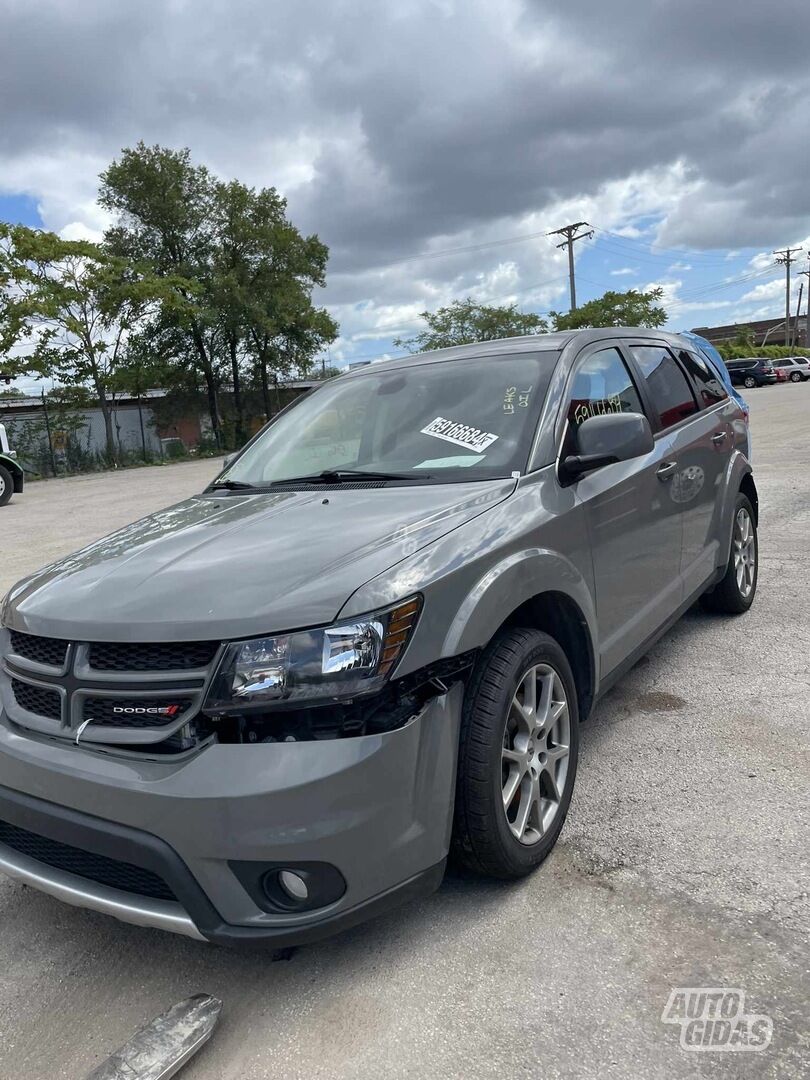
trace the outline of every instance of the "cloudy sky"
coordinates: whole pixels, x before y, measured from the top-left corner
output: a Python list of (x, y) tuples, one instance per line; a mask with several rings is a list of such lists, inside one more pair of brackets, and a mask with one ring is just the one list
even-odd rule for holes
[(806, 0), (565, 0), (71, 0), (0, 0), (0, 218), (42, 225), (68, 236), (99, 235), (106, 221), (94, 203), (99, 173), (119, 150), (138, 141), (190, 148), (195, 157), (223, 176), (278, 188), (288, 197), (291, 217), (304, 230), (317, 232), (331, 247), (329, 285), (321, 297), (342, 325), (329, 359), (336, 363), (397, 352), (392, 339), (415, 329), (419, 312), (464, 296), (539, 311), (568, 308), (566, 259), (545, 233), (569, 221), (586, 220), (595, 227), (594, 240), (577, 244), (579, 301), (616, 289), (664, 285), (672, 329), (779, 315), (784, 309), (784, 276), (770, 256), (771, 249), (810, 242), (810, 6)]

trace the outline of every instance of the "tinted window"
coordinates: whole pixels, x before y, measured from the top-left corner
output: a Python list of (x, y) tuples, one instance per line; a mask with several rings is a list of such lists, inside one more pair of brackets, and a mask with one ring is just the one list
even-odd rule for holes
[(666, 429), (696, 412), (698, 407), (686, 377), (669, 350), (662, 346), (631, 346), (631, 350), (640, 368), (654, 405), (658, 412), (662, 428)]
[(590, 417), (611, 413), (630, 412), (644, 413), (641, 402), (629, 372), (619, 352), (614, 347), (592, 353), (576, 371), (567, 415), (570, 426), (568, 432), (574, 432), (584, 420)]
[(791, 366), (791, 361), (785, 359), (785, 360), (774, 360), (772, 366), (777, 367), (786, 367)]
[(727, 393), (722, 383), (703, 358), (683, 349), (679, 354), (680, 360), (696, 382), (702, 402), (704, 407), (709, 407), (727, 398)]
[(504, 476), (525, 469), (537, 418), (559, 354), (550, 350), (531, 353), (467, 358), (397, 368), (381, 363), (358, 375), (332, 379), (279, 417), (224, 474), (226, 478), (261, 486), (327, 470), (350, 469), (399, 474), (420, 481), (471, 480)]

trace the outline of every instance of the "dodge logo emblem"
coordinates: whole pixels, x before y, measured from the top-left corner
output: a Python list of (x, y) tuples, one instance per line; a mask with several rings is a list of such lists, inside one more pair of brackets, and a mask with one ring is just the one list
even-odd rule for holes
[(160, 707), (123, 706), (113, 706), (113, 713), (119, 715), (155, 715), (173, 717), (177, 715), (181, 710), (181, 706), (176, 704)]

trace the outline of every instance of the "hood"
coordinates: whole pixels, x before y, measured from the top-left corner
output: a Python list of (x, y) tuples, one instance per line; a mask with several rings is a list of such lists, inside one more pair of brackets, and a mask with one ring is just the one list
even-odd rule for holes
[(79, 640), (128, 641), (211, 640), (244, 637), (330, 623), (360, 585), (509, 496), (515, 485), (512, 479), (468, 483), (367, 489), (344, 487), (327, 490), (196, 496), (134, 523), (41, 570), (13, 587), (3, 617), (9, 627), (35, 634)]

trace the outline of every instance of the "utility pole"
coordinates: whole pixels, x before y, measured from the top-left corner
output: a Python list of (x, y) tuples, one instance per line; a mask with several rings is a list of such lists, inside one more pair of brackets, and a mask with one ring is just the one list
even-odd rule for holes
[[(795, 342), (797, 347), (799, 346), (800, 342), (799, 320), (801, 311), (804, 284), (802, 281), (800, 285), (797, 304), (795, 322)], [(791, 342), (794, 340), (792, 335)]]
[(785, 266), (786, 276), (785, 309), (786, 313), (785, 322), (785, 343), (789, 348), (792, 336), (791, 329), (790, 294), (790, 267), (795, 260), (794, 254), (804, 249), (800, 247), (793, 248), (789, 247), (785, 249), (774, 251), (773, 253), (776, 257), (776, 263)]
[[(810, 350), (810, 254), (808, 254), (808, 269), (799, 272), (799, 276), (807, 278), (807, 305), (805, 331), (805, 348)], [(801, 313), (801, 303), (797, 310), (797, 347), (799, 344), (800, 337), (799, 326), (799, 317)]]
[[(587, 222), (579, 221), (562, 227), (547, 234), (549, 236), (559, 235), (564, 237), (563, 241), (555, 246), (559, 248), (567, 248), (568, 252), (569, 272), (570, 305), (571, 312), (577, 309), (576, 298), (574, 262), (573, 245), (575, 241), (592, 237), (594, 232)], [(587, 230), (580, 233), (581, 229)]]

